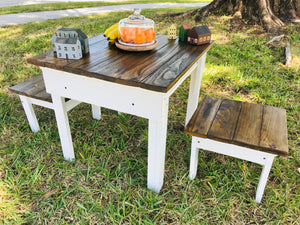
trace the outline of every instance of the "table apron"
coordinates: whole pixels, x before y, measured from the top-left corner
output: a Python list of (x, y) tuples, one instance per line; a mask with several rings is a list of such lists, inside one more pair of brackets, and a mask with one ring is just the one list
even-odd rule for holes
[(45, 81), (46, 91), (53, 95), (57, 95), (87, 103), (92, 104), (130, 114), (150, 119), (161, 120), (161, 110), (157, 110), (164, 107), (165, 104), (167, 104), (170, 93), (165, 93), (157, 92), (136, 87), (128, 86), (120, 84), (89, 77), (78, 75), (43, 67), (41, 67)]

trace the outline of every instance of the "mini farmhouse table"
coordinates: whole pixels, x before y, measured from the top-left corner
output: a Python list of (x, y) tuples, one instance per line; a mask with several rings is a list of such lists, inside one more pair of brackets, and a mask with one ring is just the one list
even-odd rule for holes
[(119, 49), (115, 46), (109, 46), (107, 41), (102, 34), (89, 39), (90, 53), (79, 60), (58, 59), (53, 51), (29, 58), (28, 62), (40, 67), (43, 73), (46, 90), (52, 97), (53, 104), (64, 157), (67, 160), (74, 160), (74, 153), (67, 111), (63, 104), (63, 99), (66, 98), (135, 115), (148, 119), (148, 160), (147, 183), (149, 189), (159, 192), (163, 184), (165, 159), (169, 97), (191, 73), (191, 77), (185, 124), (187, 123), (197, 108), (202, 74), (205, 64), (206, 54), (212, 45), (213, 41), (208, 44), (196, 46), (174, 40), (168, 40), (167, 35), (157, 35), (158, 46), (154, 50), (143, 52), (130, 52)]

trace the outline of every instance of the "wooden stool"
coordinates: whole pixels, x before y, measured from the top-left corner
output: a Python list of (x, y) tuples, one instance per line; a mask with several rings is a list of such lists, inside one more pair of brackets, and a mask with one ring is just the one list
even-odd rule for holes
[[(16, 85), (9, 88), (9, 90), (14, 92), (18, 94), (19, 96), (29, 123), (31, 129), (34, 133), (40, 130), (40, 129), (32, 104), (42, 106), (53, 110), (53, 107), (51, 95), (46, 92), (44, 81), (42, 75), (37, 76), (32, 78), (22, 83)], [(80, 102), (75, 100), (65, 99), (65, 106), (68, 111), (72, 109), (76, 106), (82, 102)], [(92, 105), (92, 113), (94, 119), (100, 119), (101, 115), (101, 110), (99, 106)]]
[(249, 161), (263, 165), (262, 171), (256, 193), (255, 201), (260, 204), (274, 158), (276, 155), (288, 156), (288, 141), (287, 134), (286, 113), (285, 109), (262, 105), (205, 96), (201, 102), (185, 128), (184, 132), (188, 134), (192, 135), (191, 156), (190, 165), (190, 180), (194, 179), (197, 173), (198, 153), (199, 148), (218, 153)]

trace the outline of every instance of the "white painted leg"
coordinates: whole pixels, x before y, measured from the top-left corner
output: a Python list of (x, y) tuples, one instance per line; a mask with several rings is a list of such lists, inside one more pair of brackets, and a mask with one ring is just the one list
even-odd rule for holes
[(101, 118), (101, 107), (100, 107), (96, 105), (92, 104), (92, 115), (93, 119), (100, 120)]
[(35, 113), (31, 102), (29, 98), (25, 96), (19, 95), (22, 105), (24, 110), (32, 132), (38, 132), (40, 129)]
[(270, 156), (266, 158), (266, 162), (264, 166), (263, 167), (259, 182), (256, 193), (256, 196), (255, 201), (258, 203), (260, 203), (263, 195), (266, 184), (268, 179), (269, 173), (271, 169), (272, 165), (275, 155), (274, 156)]
[(191, 77), (189, 90), (189, 94), (187, 108), (186, 119), (185, 124), (186, 126), (195, 111), (198, 105), (200, 91), (200, 87), (201, 83), (203, 70), (205, 66), (206, 54), (205, 52), (205, 55), (202, 56), (198, 63), (198, 65), (194, 71), (192, 72)]
[(160, 110), (161, 118), (149, 118), (148, 139), (148, 160), (147, 183), (148, 188), (158, 193), (161, 189), (163, 184), (164, 174), (165, 159), (166, 141), (167, 131), (168, 109), (168, 99), (162, 99), (162, 103), (154, 107), (159, 107), (158, 110)]
[(198, 156), (199, 150), (197, 146), (198, 145), (197, 142), (198, 141), (196, 137), (192, 137), (191, 151), (190, 166), (190, 180), (192, 180), (196, 177), (197, 171), (198, 160)]
[(53, 106), (55, 113), (57, 124), (61, 142), (63, 154), (65, 159), (71, 161), (75, 159), (73, 147), (72, 143), (72, 139), (70, 131), (69, 122), (67, 113), (67, 109), (65, 108), (64, 99), (63, 97), (52, 95)]

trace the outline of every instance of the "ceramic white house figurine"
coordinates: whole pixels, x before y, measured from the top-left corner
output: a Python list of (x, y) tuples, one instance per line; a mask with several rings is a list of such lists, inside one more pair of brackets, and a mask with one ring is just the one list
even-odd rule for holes
[(57, 56), (59, 58), (78, 59), (82, 58), (82, 53), (81, 44), (78, 38), (73, 38), (69, 39), (65, 38), (57, 38), (55, 43)]
[(58, 58), (73, 59), (79, 59), (83, 57), (83, 54), (85, 54), (89, 52), (88, 39), (86, 35), (79, 29), (67, 28), (62, 28), (58, 30), (57, 30), (55, 34), (52, 36), (52, 41), (53, 49), (56, 54)]

